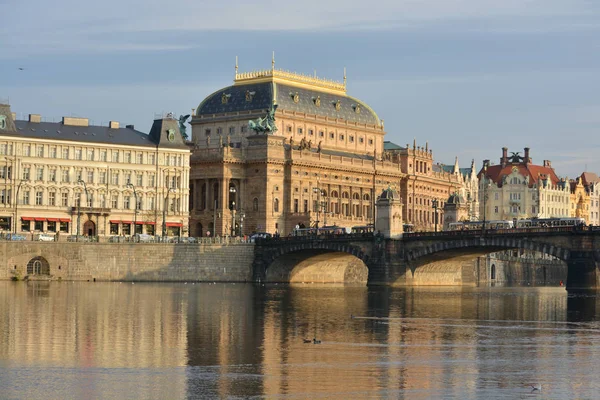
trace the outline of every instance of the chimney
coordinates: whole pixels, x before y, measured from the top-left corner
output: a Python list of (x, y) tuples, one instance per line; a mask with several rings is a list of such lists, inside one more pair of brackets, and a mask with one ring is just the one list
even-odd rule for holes
[(507, 155), (508, 149), (507, 147), (503, 147), (502, 150), (502, 154), (501, 163), (502, 167), (505, 167), (508, 162), (508, 157)]
[(543, 160), (543, 166), (545, 167), (552, 168), (551, 163), (551, 161), (549, 160)]
[(88, 118), (70, 117), (63, 117), (62, 119), (62, 123), (63, 125), (72, 126), (78, 126), (85, 127), (89, 126), (89, 123)]
[(117, 121), (110, 121), (109, 124), (109, 128), (112, 129), (119, 129), (119, 122)]
[(483, 168), (485, 168), (489, 166), (490, 164), (490, 160), (488, 159), (484, 160), (483, 161)]
[(29, 114), (29, 122), (32, 123), (40, 123), (41, 121), (41, 115), (39, 114)]
[(126, 125), (127, 130), (128, 129), (132, 129), (133, 130), (134, 129), (134, 125), (132, 124), (130, 125)]
[(10, 113), (12, 114), (12, 120), (15, 121), (16, 119), (16, 112), (14, 112)]
[(531, 161), (529, 157), (529, 152), (530, 148), (529, 147), (525, 147), (524, 150), (524, 164), (526, 165), (530, 163)]

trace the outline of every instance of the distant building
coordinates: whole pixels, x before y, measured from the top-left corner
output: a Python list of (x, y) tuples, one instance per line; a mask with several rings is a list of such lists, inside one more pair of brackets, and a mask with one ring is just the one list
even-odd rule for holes
[(64, 117), (61, 122), (44, 122), (40, 115), (30, 114), (28, 120), (17, 120), (7, 104), (0, 104), (0, 231), (21, 233), (42, 232), (89, 235), (130, 235), (134, 232), (162, 235), (163, 211), (167, 235), (186, 235), (188, 223), (188, 192), (190, 151), (179, 134), (178, 121), (170, 117), (155, 120), (149, 135), (136, 130), (131, 124), (124, 127), (112, 120), (108, 126), (91, 126), (87, 118)]
[(544, 160), (542, 165), (533, 164), (529, 148), (524, 148), (524, 155), (520, 156), (518, 152), (508, 156), (508, 149), (504, 146), (499, 164), (491, 165), (489, 160), (484, 160), (483, 165), (478, 174), (479, 182), (479, 193), (480, 219), (493, 220), (507, 220), (537, 218), (546, 218), (569, 217), (571, 213), (570, 206), (571, 194), (569, 182), (563, 179), (559, 179), (551, 165), (550, 161)]
[[(477, 175), (477, 173), (473, 159), (469, 168), (459, 168), (458, 158), (456, 157), (454, 165), (438, 164), (441, 169), (458, 177), (459, 182), (457, 195), (458, 193), (460, 195), (458, 203), (461, 205), (461, 209), (466, 207), (466, 215), (461, 214), (461, 220), (475, 221), (479, 220), (479, 181)], [(457, 203), (457, 198), (453, 198), (453, 202)], [(455, 220), (451, 222), (459, 222)]]
[(580, 175), (581, 182), (585, 189), (589, 197), (589, 218), (587, 219), (587, 223), (596, 226), (600, 225), (600, 178), (597, 174), (589, 172), (585, 172)]

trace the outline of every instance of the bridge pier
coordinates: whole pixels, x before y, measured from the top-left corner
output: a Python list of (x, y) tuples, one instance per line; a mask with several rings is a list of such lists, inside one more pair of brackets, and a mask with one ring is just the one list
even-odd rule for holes
[(567, 275), (567, 289), (593, 289), (600, 288), (599, 275), (598, 270), (600, 267), (600, 257), (597, 251), (572, 251), (568, 260), (567, 261), (568, 270)]

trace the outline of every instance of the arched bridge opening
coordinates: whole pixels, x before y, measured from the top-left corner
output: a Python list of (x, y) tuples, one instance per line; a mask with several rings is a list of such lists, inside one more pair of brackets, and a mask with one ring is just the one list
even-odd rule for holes
[(368, 278), (368, 268), (362, 260), (354, 255), (344, 252), (321, 249), (312, 249), (287, 253), (276, 258), (266, 269), (266, 282), (304, 283), (351, 284), (366, 285)]
[[(487, 282), (501, 282), (517, 284), (544, 284), (557, 283), (562, 280), (566, 280), (567, 264), (570, 254), (568, 250), (545, 243), (513, 238), (499, 238), (485, 239), (479, 238), (475, 240), (465, 240), (442, 242), (421, 243), (419, 247), (406, 248), (406, 264), (407, 268), (403, 283), (410, 285), (476, 285)], [(496, 252), (498, 260), (495, 265), (488, 265), (486, 256)], [(541, 255), (549, 256), (542, 262)], [(527, 254), (530, 259), (519, 256), (523, 254)]]

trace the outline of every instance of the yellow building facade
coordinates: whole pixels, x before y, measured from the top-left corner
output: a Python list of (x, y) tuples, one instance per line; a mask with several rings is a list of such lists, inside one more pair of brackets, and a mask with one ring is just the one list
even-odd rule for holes
[[(413, 146), (404, 148), (385, 141), (384, 122), (367, 104), (347, 94), (345, 75), (342, 83), (276, 69), (273, 62), (272, 69), (240, 74), (236, 65), (234, 84), (219, 90), (205, 98), (194, 111), (191, 122), (194, 146), (191, 162), (191, 205), (190, 228), (192, 235), (234, 235), (264, 232), (290, 234), (297, 228), (335, 225), (348, 228), (373, 224), (375, 199), (385, 188), (394, 187), (404, 194), (403, 202), (411, 205), (404, 213), (405, 222), (415, 224), (418, 229), (434, 229), (432, 198), (440, 200), (438, 212), (441, 218), (443, 203), (458, 184), (456, 177), (449, 173), (434, 170), (432, 150)], [(265, 131), (260, 130), (261, 124), (273, 124)]]
[(0, 105), (0, 228), (1, 232), (65, 234), (93, 236), (131, 235), (135, 232), (161, 236), (164, 227), (165, 235), (178, 236), (187, 234), (189, 194), (188, 188), (190, 151), (179, 133), (178, 121), (171, 117), (158, 119), (154, 123), (150, 134), (139, 132), (130, 125), (123, 128), (114, 120), (107, 126), (91, 126), (87, 118), (64, 117), (61, 122), (44, 122), (40, 115), (30, 114), (28, 120), (16, 120), (8, 105)]

